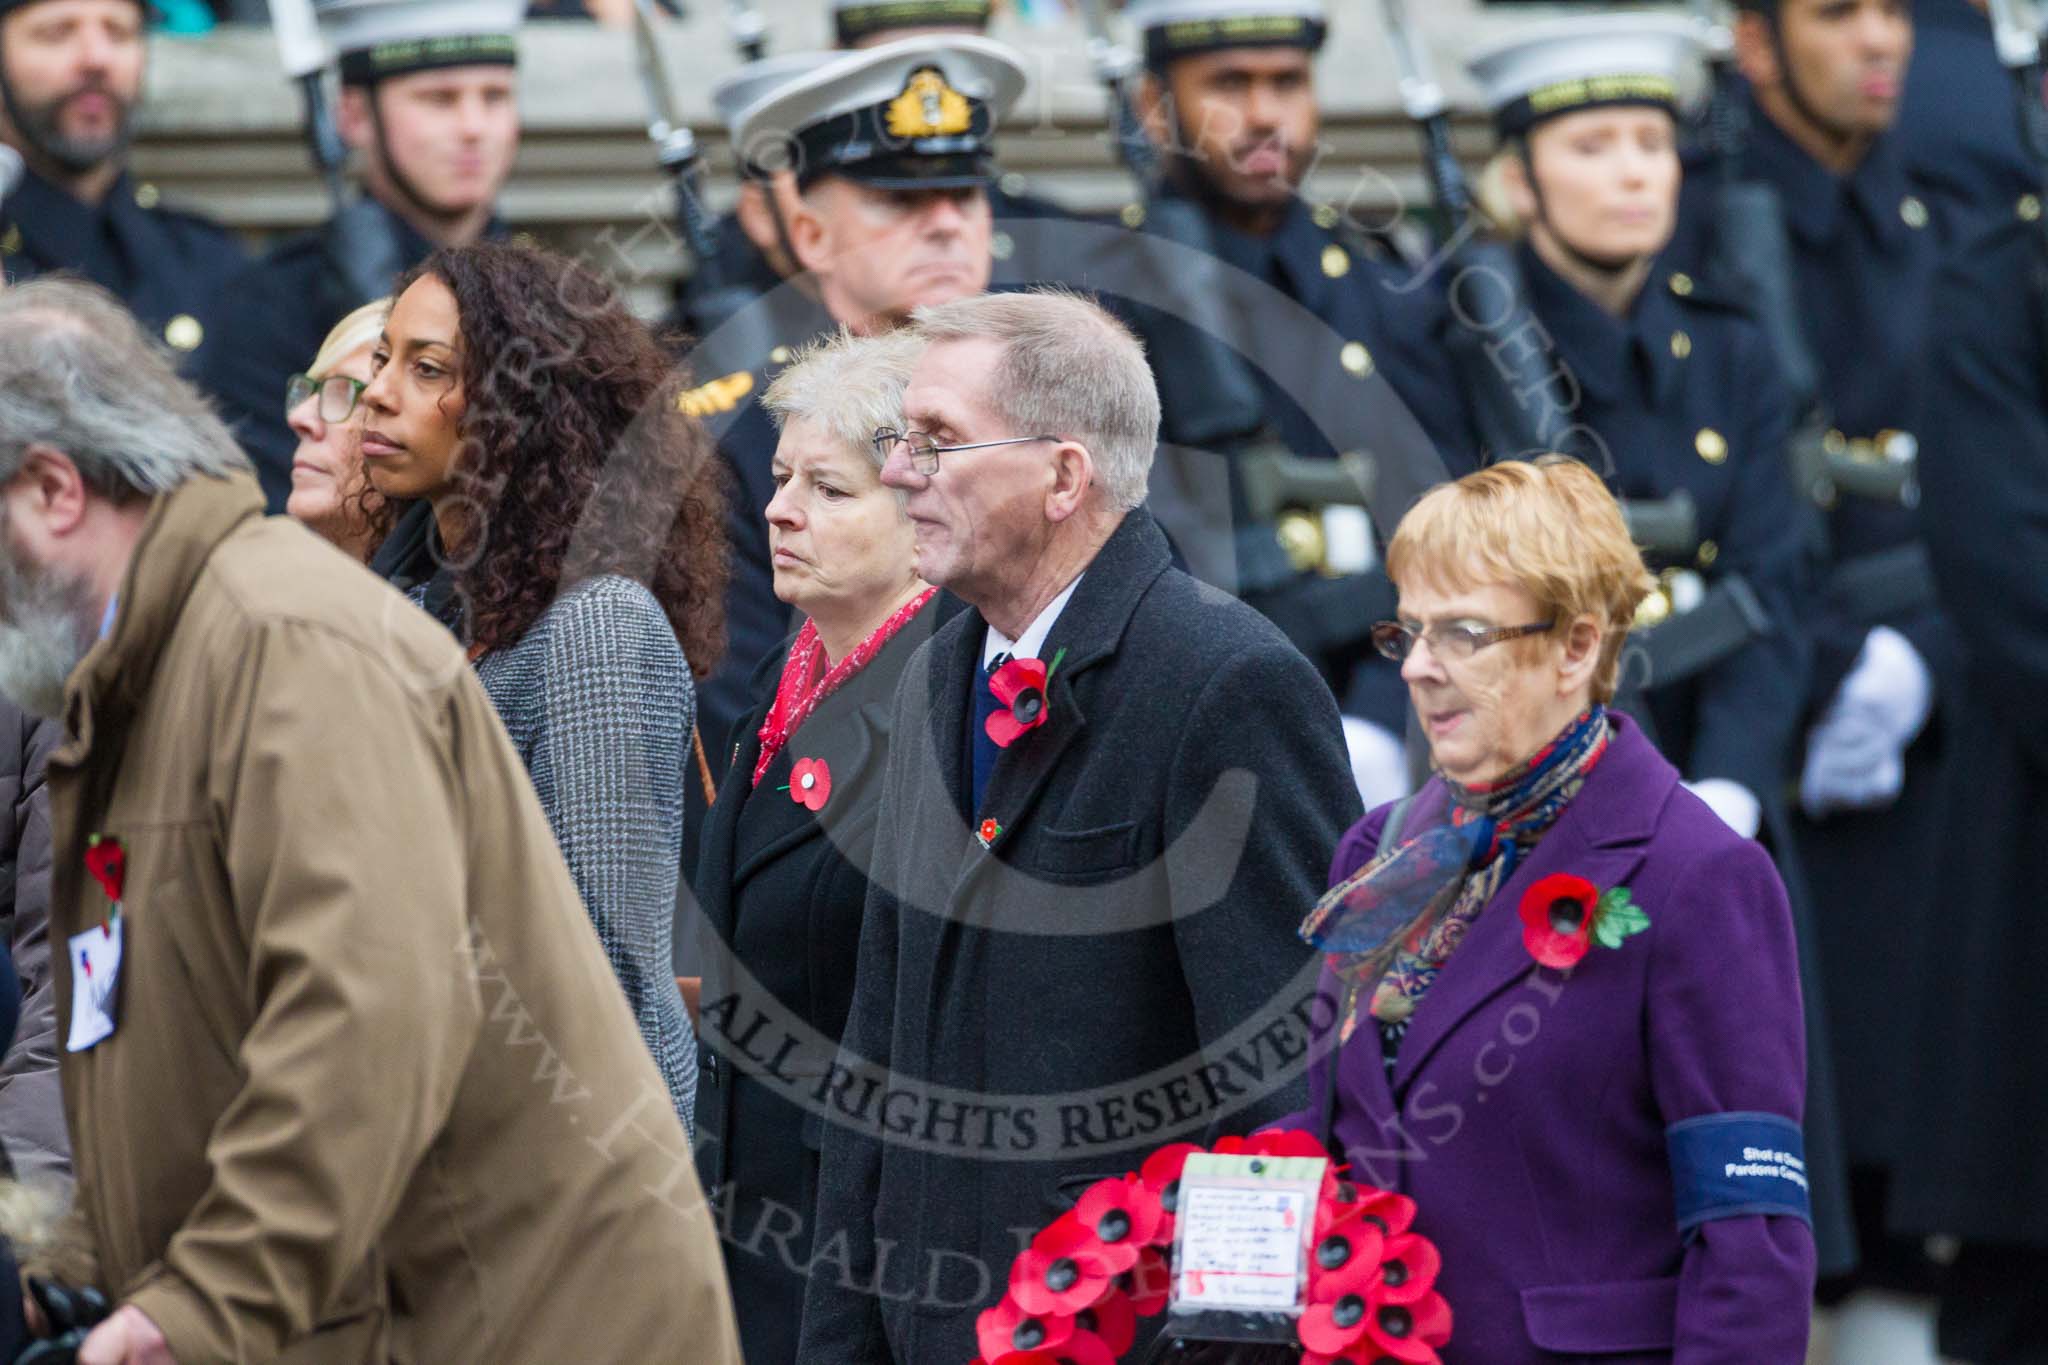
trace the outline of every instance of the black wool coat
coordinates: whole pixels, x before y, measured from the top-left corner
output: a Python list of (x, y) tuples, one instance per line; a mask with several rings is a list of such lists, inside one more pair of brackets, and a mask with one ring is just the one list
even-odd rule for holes
[[(833, 1060), (850, 1004), (885, 764), (890, 750), (892, 697), (911, 655), (963, 604), (941, 593), (932, 599), (870, 662), (821, 703), (771, 763), (757, 787), (751, 779), (760, 751), (758, 731), (779, 685), (787, 644), (761, 660), (750, 681), (755, 704), (742, 718), (718, 799), (706, 817), (695, 884), (703, 972), (696, 1118), (699, 1178), (726, 1213), (724, 1249), (746, 1359), (768, 1365), (795, 1360), (823, 1124), (787, 1092), (807, 1093)], [(829, 797), (816, 813), (791, 798), (791, 769), (802, 758), (823, 761), (830, 775)]]
[(979, 808), (969, 809), (968, 719), (987, 630), (978, 613), (958, 616), (914, 657), (899, 688), (852, 1010), (839, 1063), (818, 1089), (826, 1118), (817, 1229), (799, 1360), (957, 1363), (975, 1356), (974, 1316), (998, 1298), (1020, 1239), (1059, 1215), (1061, 1187), (1129, 1170), (1165, 1142), (1247, 1129), (1299, 1106), (1316, 959), (1295, 933), (1344, 830), (1360, 815), (1334, 700), (1310, 663), (1258, 613), (1170, 567), (1167, 541), (1146, 511), (1130, 512), (1087, 569), (1041, 651), (1052, 668), (1044, 722), (1000, 753)]

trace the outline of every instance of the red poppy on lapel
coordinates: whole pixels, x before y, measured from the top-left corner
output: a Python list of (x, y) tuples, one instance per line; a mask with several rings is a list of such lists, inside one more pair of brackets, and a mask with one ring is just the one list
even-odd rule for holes
[(832, 780), (829, 767), (823, 759), (799, 758), (792, 767), (790, 784), (788, 790), (793, 801), (814, 812), (821, 810), (828, 800), (832, 789)]
[(1538, 880), (1524, 894), (1519, 906), (1525, 946), (1539, 964), (1563, 971), (1579, 964), (1595, 943), (1616, 949), (1628, 938), (1649, 928), (1649, 915), (1633, 902), (1627, 887), (1613, 887), (1603, 892), (1584, 878), (1560, 872)]
[(1101, 1243), (1070, 1210), (1038, 1234), (1013, 1263), (1009, 1293), (1027, 1312), (1071, 1315), (1099, 1300), (1115, 1273)]
[(1055, 657), (1050, 668), (1041, 660), (1030, 658), (1014, 658), (991, 676), (989, 685), (994, 698), (1008, 709), (991, 714), (985, 724), (986, 734), (1000, 748), (1007, 748), (1025, 733), (1044, 724), (1048, 715), (1047, 690), (1051, 673), (1056, 670), (1065, 652), (1063, 648)]
[(1142, 1246), (1154, 1240), (1162, 1215), (1159, 1198), (1136, 1177), (1102, 1179), (1085, 1191), (1073, 1210), (1083, 1228), (1093, 1231), (1113, 1272), (1120, 1274), (1134, 1266)]
[(87, 871), (101, 887), (110, 901), (118, 902), (122, 899), (125, 880), (125, 852), (119, 840), (111, 836), (95, 834), (89, 837), (84, 860)]
[(993, 817), (982, 821), (977, 830), (977, 839), (985, 847), (989, 847), (1001, 835), (1002, 827)]
[(1519, 907), (1525, 945), (1539, 964), (1561, 970), (1575, 966), (1589, 951), (1598, 890), (1591, 882), (1571, 874), (1557, 873), (1538, 880), (1523, 895)]

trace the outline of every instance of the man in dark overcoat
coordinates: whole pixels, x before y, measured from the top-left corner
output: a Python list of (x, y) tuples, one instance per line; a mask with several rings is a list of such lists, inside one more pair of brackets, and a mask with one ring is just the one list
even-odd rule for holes
[(1334, 699), (1310, 663), (1256, 612), (1178, 571), (1143, 501), (1160, 416), (1156, 388), (1136, 339), (1095, 305), (1067, 293), (1025, 293), (969, 298), (918, 313), (927, 348), (905, 394), (903, 431), (888, 434), (883, 480), (905, 494), (920, 574), (971, 604), (913, 657), (898, 691), (852, 1009), (839, 1062), (817, 1087), (826, 1126), (817, 1231), (799, 1360), (957, 1362), (975, 1355), (974, 1316), (998, 1297), (1021, 1234), (1052, 1221), (1091, 1175), (1124, 1173), (1165, 1142), (1247, 1129), (1298, 1104), (1316, 970), (1292, 930), (1320, 890), (1331, 850), (1359, 810)]

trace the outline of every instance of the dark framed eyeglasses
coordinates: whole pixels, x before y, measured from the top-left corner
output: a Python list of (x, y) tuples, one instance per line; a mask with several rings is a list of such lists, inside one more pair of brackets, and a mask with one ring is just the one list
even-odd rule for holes
[(350, 417), (361, 394), (369, 385), (345, 375), (335, 374), (318, 381), (305, 374), (295, 374), (287, 381), (286, 410), (287, 415), (317, 393), (319, 400), (319, 415), (326, 423), (340, 423)]
[(1497, 643), (1550, 631), (1556, 623), (1548, 622), (1509, 627), (1482, 627), (1453, 623), (1438, 624), (1425, 628), (1399, 621), (1383, 621), (1371, 628), (1370, 637), (1376, 650), (1387, 659), (1397, 662), (1405, 661), (1418, 638), (1427, 641), (1432, 652), (1440, 658), (1455, 660), (1469, 659), (1480, 650)]
[(1057, 442), (1064, 438), (1051, 435), (1027, 436), (975, 443), (940, 445), (928, 434), (914, 431), (900, 432), (887, 427), (876, 430), (871, 440), (877, 454), (886, 462), (899, 444), (906, 447), (911, 466), (920, 474), (927, 476), (937, 474), (940, 454), (1037, 442)]

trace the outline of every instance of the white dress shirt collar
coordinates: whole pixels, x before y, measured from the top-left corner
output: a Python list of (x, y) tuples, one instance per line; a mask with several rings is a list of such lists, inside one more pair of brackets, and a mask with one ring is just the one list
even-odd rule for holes
[(1053, 626), (1075, 591), (1084, 574), (1077, 577), (1039, 613), (1016, 640), (1012, 640), (991, 624), (987, 626), (982, 662), (984, 670), (998, 657), (1006, 654), (1014, 658), (1039, 658), (1045, 642)]

